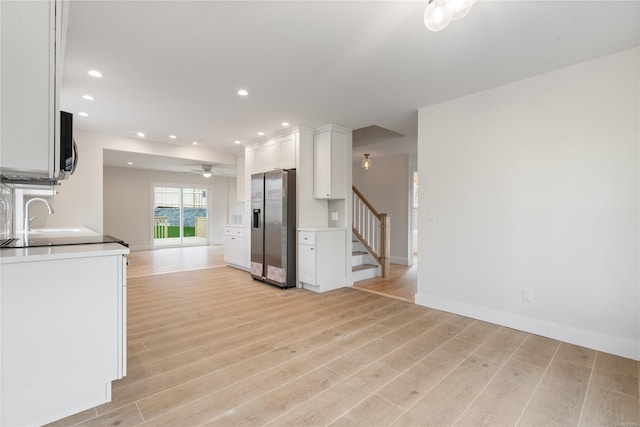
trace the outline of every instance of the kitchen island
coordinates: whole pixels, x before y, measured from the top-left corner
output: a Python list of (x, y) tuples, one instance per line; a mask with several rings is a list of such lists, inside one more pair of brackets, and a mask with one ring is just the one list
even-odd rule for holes
[(111, 382), (126, 375), (126, 261), (127, 247), (117, 243), (80, 244), (80, 245), (0, 249), (0, 314), (1, 320), (0, 383), (0, 425), (41, 425), (93, 407), (111, 400)]

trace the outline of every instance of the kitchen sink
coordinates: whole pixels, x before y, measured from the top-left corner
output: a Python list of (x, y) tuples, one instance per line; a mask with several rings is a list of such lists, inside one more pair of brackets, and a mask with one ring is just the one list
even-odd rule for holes
[(46, 236), (70, 236), (89, 235), (93, 235), (98, 234), (93, 231), (87, 228), (81, 227), (70, 227), (68, 228), (38, 228), (30, 230), (27, 234), (31, 237)]
[(49, 234), (70, 233), (77, 233), (85, 231), (81, 228), (42, 228), (40, 229), (33, 229), (28, 232), (31, 234)]

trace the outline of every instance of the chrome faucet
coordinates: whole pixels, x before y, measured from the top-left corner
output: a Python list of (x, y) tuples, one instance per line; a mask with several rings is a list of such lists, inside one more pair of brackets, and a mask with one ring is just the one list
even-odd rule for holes
[(26, 202), (25, 207), (25, 212), (24, 225), (23, 232), (30, 232), (30, 222), (36, 217), (29, 217), (29, 207), (32, 202), (38, 201), (42, 202), (46, 205), (49, 214), (53, 214), (55, 212), (50, 205), (45, 199), (41, 198), (32, 198)]

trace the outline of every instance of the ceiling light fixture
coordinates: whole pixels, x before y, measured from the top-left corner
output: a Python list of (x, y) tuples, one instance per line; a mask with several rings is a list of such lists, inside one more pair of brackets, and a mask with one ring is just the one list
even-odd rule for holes
[(198, 142), (197, 141), (193, 141), (192, 144), (193, 145), (198, 145)]
[(210, 165), (202, 165), (203, 173), (202, 172), (203, 177), (208, 178), (210, 178), (212, 175), (211, 170), (212, 166)]
[(169, 138), (171, 139), (175, 139), (178, 137), (175, 135), (169, 135)]
[(424, 14), (424, 22), (426, 27), (430, 30), (435, 32), (440, 31), (447, 27), (451, 22), (453, 20), (461, 19), (467, 15), (477, 0), (430, 0)]
[(288, 122), (282, 122), (282, 126), (286, 127), (290, 126), (290, 123)]
[(79, 112), (77, 113), (79, 116), (86, 117), (88, 116), (88, 113), (84, 112)]
[(365, 152), (364, 157), (362, 160), (362, 169), (366, 170), (370, 170), (372, 167), (372, 160), (369, 158), (370, 154), (366, 153)]
[(83, 99), (91, 101), (95, 100), (95, 97), (91, 96), (93, 95), (86, 94), (82, 96)]
[(142, 132), (137, 132), (137, 136), (141, 138), (144, 138), (145, 136), (146, 135)]
[(102, 73), (96, 70), (92, 70), (88, 71), (88, 73), (90, 76), (98, 78), (102, 77)]
[(264, 132), (260, 131), (256, 133), (258, 134), (256, 135), (260, 136), (264, 136), (265, 134)]
[(241, 144), (241, 141), (237, 140), (233, 142), (236, 144)]
[(237, 91), (237, 94), (241, 96), (248, 96), (248, 91), (244, 89), (241, 89)]
[(130, 161), (126, 163), (129, 165), (133, 165), (133, 162)]

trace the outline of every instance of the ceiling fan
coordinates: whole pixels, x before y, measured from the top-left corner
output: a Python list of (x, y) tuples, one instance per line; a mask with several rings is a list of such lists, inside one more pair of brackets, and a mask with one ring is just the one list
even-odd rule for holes
[(191, 169), (192, 172), (200, 174), (205, 178), (209, 178), (213, 175), (224, 176), (231, 176), (233, 172), (223, 167), (214, 168), (214, 166), (209, 164), (203, 164), (200, 169)]
[(210, 165), (203, 165), (202, 168), (203, 171), (202, 174), (205, 178), (207, 178), (211, 177), (212, 174), (211, 170), (212, 166)]

